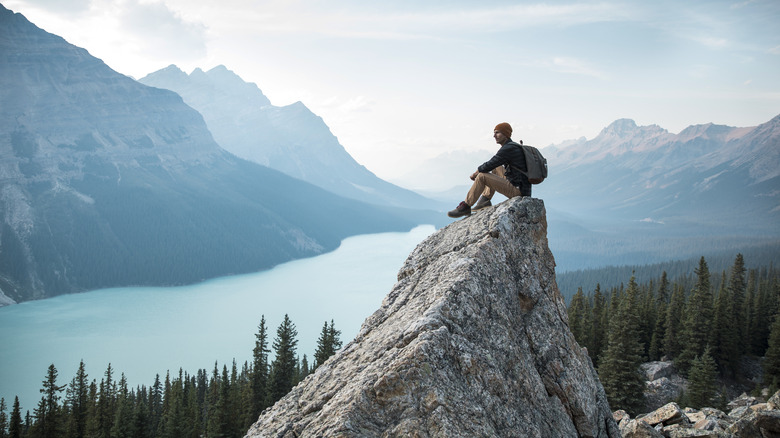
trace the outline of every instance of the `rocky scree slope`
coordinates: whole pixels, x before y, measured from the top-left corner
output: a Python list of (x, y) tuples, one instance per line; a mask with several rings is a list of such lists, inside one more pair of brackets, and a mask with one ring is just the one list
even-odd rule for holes
[(592, 364), (569, 330), (565, 305), (555, 282), (555, 261), (547, 245), (545, 208), (542, 200), (518, 197), (453, 223), (430, 236), (412, 252), (398, 273), (398, 281), (377, 311), (365, 321), (357, 337), (264, 413), (248, 432), (247, 437), (370, 437), (374, 436), (503, 437), (620, 437), (619, 432)]

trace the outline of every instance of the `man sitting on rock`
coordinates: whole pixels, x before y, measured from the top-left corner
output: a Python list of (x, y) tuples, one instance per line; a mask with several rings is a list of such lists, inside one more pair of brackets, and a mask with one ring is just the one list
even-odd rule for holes
[(517, 196), (531, 196), (531, 185), (526, 175), (527, 167), (524, 153), (521, 147), (522, 141), (518, 144), (511, 140), (512, 128), (508, 123), (500, 123), (494, 129), (494, 135), (495, 141), (502, 146), (491, 159), (479, 166), (477, 170), (470, 177), (474, 182), (466, 197), (465, 201), (461, 202), (455, 209), (448, 212), (449, 217), (457, 218), (471, 215), (473, 205), (475, 211), (490, 206), (493, 194), (497, 191), (509, 198)]

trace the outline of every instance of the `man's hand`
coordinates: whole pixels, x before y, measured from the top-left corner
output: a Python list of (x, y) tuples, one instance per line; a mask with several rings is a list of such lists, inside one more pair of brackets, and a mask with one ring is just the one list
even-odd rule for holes
[(479, 171), (475, 171), (470, 177), (471, 180), (474, 181), (479, 173)]

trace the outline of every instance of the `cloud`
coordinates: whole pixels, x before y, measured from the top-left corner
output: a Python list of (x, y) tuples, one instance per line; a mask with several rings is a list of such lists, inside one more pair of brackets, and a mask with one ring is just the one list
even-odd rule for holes
[(342, 38), (397, 39), (401, 40), (439, 38), (443, 35), (513, 31), (527, 28), (552, 26), (564, 27), (601, 22), (633, 20), (636, 12), (626, 8), (620, 3), (607, 3), (552, 5), (545, 3), (526, 5), (500, 6), (454, 7), (448, 3), (440, 7), (400, 8), (391, 2), (381, 5), (372, 3), (370, 9), (357, 4), (351, 8), (334, 6), (329, 3), (319, 7), (316, 3), (306, 3), (306, 7), (295, 1), (277, 3), (244, 17), (235, 17), (245, 26), (252, 25), (257, 31), (269, 33), (313, 33)]
[[(77, 16), (87, 12), (90, 8), (92, 0), (70, 0), (66, 1), (58, 0), (27, 0), (19, 3), (23, 5), (63, 15), (73, 16)], [(12, 1), (8, 3), (9, 9), (15, 9), (16, 2)]]
[(135, 41), (138, 50), (160, 59), (169, 59), (172, 54), (178, 59), (194, 59), (204, 56), (206, 52), (206, 41), (207, 27), (201, 23), (185, 21), (180, 15), (161, 2), (144, 3), (134, 0), (119, 3), (120, 11), (117, 18), (123, 31), (127, 32)]
[(565, 73), (588, 76), (600, 79), (607, 79), (608, 75), (588, 65), (587, 62), (575, 58), (563, 57), (555, 57), (549, 63), (552, 70)]

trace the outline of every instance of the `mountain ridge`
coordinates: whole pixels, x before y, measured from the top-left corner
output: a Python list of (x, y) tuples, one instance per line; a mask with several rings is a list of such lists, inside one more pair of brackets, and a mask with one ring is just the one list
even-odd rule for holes
[(0, 6), (0, 153), (0, 302), (17, 302), (106, 287), (187, 284), (218, 276), (258, 271), (292, 259), (311, 256), (336, 248), (346, 236), (376, 232), (409, 230), (418, 224), (410, 215), (341, 197), (272, 169), (240, 159), (216, 144), (201, 115), (171, 91), (147, 86), (113, 70), (86, 51), (35, 26), (22, 16)]
[(281, 171), (289, 175), (306, 181), (343, 196), (366, 202), (414, 209), (431, 210), (441, 207), (436, 202), (383, 180), (355, 161), (332, 133), (321, 117), (314, 113), (300, 101), (281, 107), (273, 106), (256, 84), (244, 82), (241, 77), (221, 64), (207, 71), (197, 68), (189, 75), (172, 65), (141, 78), (139, 82), (155, 87), (168, 89), (180, 94), (186, 103), (201, 113), (218, 143), (227, 150), (243, 158)]

